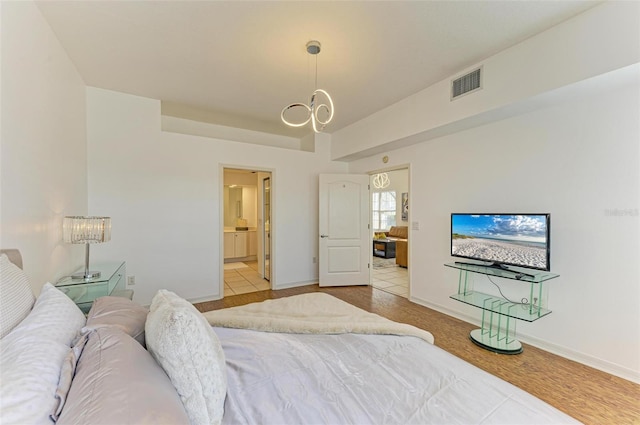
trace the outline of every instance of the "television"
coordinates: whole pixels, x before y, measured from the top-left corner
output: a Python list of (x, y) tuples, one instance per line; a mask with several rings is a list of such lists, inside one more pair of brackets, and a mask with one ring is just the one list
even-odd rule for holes
[(486, 262), (482, 265), (507, 269), (509, 265), (546, 271), (550, 271), (550, 214), (489, 214), (451, 213), (451, 256)]

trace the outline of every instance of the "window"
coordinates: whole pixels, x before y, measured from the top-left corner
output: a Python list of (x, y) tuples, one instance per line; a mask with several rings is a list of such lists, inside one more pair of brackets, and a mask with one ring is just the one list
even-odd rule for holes
[(388, 191), (384, 192), (373, 192), (372, 209), (373, 213), (372, 222), (374, 231), (380, 231), (387, 230), (396, 224), (396, 191)]

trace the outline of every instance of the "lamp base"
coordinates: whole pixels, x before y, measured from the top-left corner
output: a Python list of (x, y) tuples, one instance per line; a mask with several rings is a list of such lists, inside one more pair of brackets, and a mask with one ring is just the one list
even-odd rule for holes
[(101, 276), (101, 272), (97, 271), (86, 271), (82, 272), (76, 273), (72, 275), (72, 279), (85, 279), (85, 280), (89, 279), (93, 279), (97, 278)]

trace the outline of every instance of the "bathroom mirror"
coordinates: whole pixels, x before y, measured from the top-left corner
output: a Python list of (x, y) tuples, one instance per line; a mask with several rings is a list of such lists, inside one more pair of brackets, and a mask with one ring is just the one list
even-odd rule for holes
[(242, 187), (233, 185), (229, 186), (225, 184), (224, 189), (224, 227), (235, 227), (238, 219), (243, 217), (243, 204)]

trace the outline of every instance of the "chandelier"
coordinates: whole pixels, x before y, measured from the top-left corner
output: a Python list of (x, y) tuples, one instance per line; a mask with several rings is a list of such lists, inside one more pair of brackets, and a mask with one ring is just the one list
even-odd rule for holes
[(390, 180), (388, 175), (385, 171), (385, 173), (379, 173), (373, 176), (373, 182), (374, 188), (378, 189), (382, 189), (388, 187), (390, 184)]
[[(315, 90), (312, 94), (310, 100), (309, 105), (302, 103), (293, 103), (285, 107), (281, 113), (281, 118), (284, 123), (292, 127), (302, 127), (311, 121), (313, 129), (315, 133), (320, 133), (327, 124), (332, 120), (334, 112), (333, 102), (329, 94), (324, 90), (317, 88), (317, 56), (320, 52), (321, 46), (319, 41), (311, 40), (306, 45), (306, 49), (309, 54), (316, 56), (315, 73)], [(289, 109), (300, 107), (306, 109), (306, 119), (298, 123), (292, 123), (285, 118), (285, 114)], [(320, 118), (324, 115), (326, 118)]]

